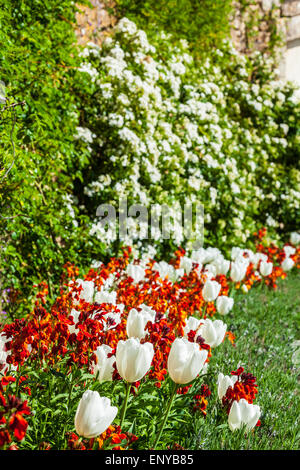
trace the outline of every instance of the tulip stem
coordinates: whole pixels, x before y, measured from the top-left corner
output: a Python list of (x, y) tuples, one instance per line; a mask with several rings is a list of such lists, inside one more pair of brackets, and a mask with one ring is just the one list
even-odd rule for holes
[(174, 386), (168, 403), (164, 418), (162, 423), (157, 437), (153, 445), (153, 446), (154, 451), (156, 447), (159, 442), (167, 420), (170, 412), (174, 397), (177, 391), (178, 385), (179, 384), (174, 383)]
[(127, 382), (126, 383), (126, 393), (124, 402), (121, 415), (120, 424), (121, 429), (122, 427), (126, 413), (127, 407), (130, 391), (131, 384)]

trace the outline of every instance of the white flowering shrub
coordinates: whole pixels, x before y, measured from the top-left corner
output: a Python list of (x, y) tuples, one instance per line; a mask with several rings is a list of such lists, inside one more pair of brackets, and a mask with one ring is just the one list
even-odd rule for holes
[[(184, 41), (174, 47), (171, 38), (160, 32), (154, 44), (149, 44), (146, 34), (125, 17), (116, 26), (114, 36), (107, 39), (101, 48), (91, 44), (84, 50), (82, 71), (86, 82), (86, 75), (90, 77), (89, 86), (82, 89), (84, 107), (79, 135), (89, 142), (91, 154), (82, 185), (77, 191), (91, 217), (90, 235), (110, 244), (114, 241), (113, 229), (105, 231), (96, 216), (96, 207), (103, 202), (116, 204), (120, 198), (127, 198), (129, 204), (138, 203), (148, 206), (165, 204), (172, 208), (172, 216), (176, 220), (179, 205), (197, 201), (204, 205), (205, 216), (205, 243), (227, 246), (246, 242), (258, 226), (266, 225), (279, 231), (292, 231), (299, 220), (300, 182), (299, 160), (300, 140), (298, 129), (300, 113), (299, 95), (292, 85), (281, 83), (272, 71), (271, 59), (258, 55), (250, 59), (238, 54), (229, 41), (224, 42), (221, 50), (212, 51), (211, 58), (197, 63), (189, 53), (188, 44)], [(127, 243), (136, 243), (139, 248), (148, 242), (140, 237), (134, 216)], [(173, 235), (174, 247), (183, 242), (185, 235), (179, 226)], [(163, 243), (158, 229), (152, 236), (151, 242)]]

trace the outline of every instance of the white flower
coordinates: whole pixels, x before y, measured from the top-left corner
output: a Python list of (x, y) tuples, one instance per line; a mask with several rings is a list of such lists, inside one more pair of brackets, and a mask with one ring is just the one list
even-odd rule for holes
[(219, 373), (218, 378), (217, 384), (218, 388), (218, 396), (221, 401), (224, 395), (225, 397), (228, 388), (230, 387), (234, 388), (233, 387), (238, 378), (237, 376), (225, 376), (221, 373)]
[(248, 265), (246, 262), (242, 262), (236, 261), (231, 264), (230, 276), (234, 283), (235, 282), (239, 282), (243, 280), (246, 274), (247, 269)]
[(246, 425), (246, 430), (248, 431), (254, 428), (258, 421), (261, 413), (260, 408), (258, 405), (249, 404), (244, 398), (238, 401), (234, 401), (230, 409), (228, 417), (228, 422), (230, 430), (234, 431), (241, 428), (244, 425)]
[(300, 244), (300, 233), (296, 232), (292, 232), (290, 236), (290, 241), (292, 244), (296, 246)]
[(118, 409), (111, 406), (110, 398), (101, 397), (97, 391), (86, 390), (84, 393), (79, 403), (75, 417), (75, 428), (78, 435), (88, 438), (93, 438), (98, 436), (104, 432), (110, 425), (117, 415)]
[(229, 313), (232, 308), (234, 303), (234, 299), (230, 297), (222, 295), (217, 298), (216, 305), (217, 310), (221, 315), (225, 315)]
[(283, 262), (282, 261), (281, 266), (284, 271), (288, 271), (292, 269), (295, 263), (291, 258), (287, 257), (288, 258), (285, 258)]
[(199, 330), (199, 334), (204, 338), (206, 344), (207, 344), (212, 348), (216, 347), (221, 344), (224, 339), (226, 331), (227, 325), (220, 320), (213, 321), (209, 319), (203, 320)]
[(114, 370), (113, 365), (116, 359), (114, 355), (108, 358), (108, 354), (112, 353), (112, 348), (107, 345), (101, 345), (96, 349), (95, 353), (97, 357), (97, 363), (94, 368), (95, 375), (98, 371), (98, 378), (99, 382), (108, 381), (112, 381), (112, 375)]
[(207, 280), (204, 286), (202, 293), (203, 297), (206, 302), (210, 302), (215, 300), (218, 296), (221, 289), (221, 285), (216, 281)]
[(116, 354), (116, 363), (118, 372), (125, 381), (132, 383), (137, 381), (144, 377), (150, 368), (154, 353), (153, 345), (148, 342), (141, 344), (139, 340), (135, 338), (131, 338), (125, 341), (121, 340), (117, 343)]
[(171, 378), (176, 384), (185, 384), (190, 382), (195, 379), (203, 367), (208, 354), (206, 350), (200, 350), (199, 345), (188, 341), (186, 338), (176, 338), (172, 344), (168, 359), (168, 371)]
[(146, 336), (145, 326), (149, 321), (154, 322), (156, 314), (156, 312), (149, 307), (142, 307), (140, 311), (136, 310), (135, 308), (131, 309), (128, 315), (127, 320), (126, 329), (128, 337), (135, 337), (140, 339)]
[(261, 275), (265, 277), (270, 275), (272, 272), (273, 268), (273, 264), (272, 262), (268, 262), (262, 261), (260, 264), (260, 271)]
[(127, 267), (127, 273), (132, 279), (133, 277), (134, 282), (137, 283), (145, 279), (145, 271), (141, 266), (132, 264), (129, 264)]

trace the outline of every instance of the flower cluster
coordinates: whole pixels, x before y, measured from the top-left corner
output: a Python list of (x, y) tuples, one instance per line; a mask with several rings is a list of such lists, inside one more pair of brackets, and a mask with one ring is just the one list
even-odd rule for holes
[[(108, 398), (87, 387), (79, 403), (75, 418), (76, 434), (69, 435), (68, 448), (86, 449), (115, 444), (127, 449), (135, 440), (134, 436), (124, 433), (123, 427), (127, 404), (130, 394), (134, 397), (140, 386), (151, 384), (159, 389), (165, 381), (174, 385), (168, 412), (176, 395), (188, 395), (195, 380), (205, 374), (214, 351), (227, 337), (233, 343), (234, 337), (222, 319), (234, 309), (234, 296), (238, 289), (247, 292), (256, 285), (266, 284), (273, 288), (278, 277), (284, 277), (289, 269), (295, 266), (300, 267), (300, 240), (298, 234), (292, 234), (290, 242), (281, 247), (265, 244), (266, 231), (262, 230), (257, 236), (257, 252), (233, 246), (230, 259), (226, 259), (219, 249), (210, 247), (191, 251), (178, 249), (169, 263), (147, 259), (134, 259), (130, 248), (124, 250), (123, 255), (88, 271), (83, 279), (78, 278), (78, 270), (70, 264), (66, 264), (59, 295), (53, 303), (49, 301), (48, 287), (46, 283), (40, 284), (33, 312), (28, 317), (3, 325), (0, 334), (1, 411), (1, 446), (9, 445), (11, 431), (17, 440), (22, 440), (28, 427), (23, 415), (31, 413), (26, 402), (9, 393), (2, 393), (6, 385), (15, 381), (17, 372), (18, 390), (27, 395), (30, 401), (31, 391), (26, 376), (19, 372), (23, 369), (37, 368), (47, 371), (62, 367), (67, 377), (79, 370), (85, 370), (95, 383), (126, 382), (125, 402), (118, 427), (112, 430), (111, 426), (118, 414), (118, 408), (110, 403), (115, 397)], [(218, 396), (228, 414), (230, 429), (234, 430), (245, 424), (251, 429), (257, 422), (261, 410), (253, 403), (257, 393), (256, 379), (241, 367), (230, 376), (218, 375)], [(207, 399), (211, 393), (207, 386), (203, 386), (193, 391), (191, 407), (206, 416)], [(154, 446), (158, 443), (161, 435), (160, 431)], [(292, 266), (285, 264), (288, 258)]]
[[(101, 203), (109, 203), (117, 207), (116, 197), (128, 200), (128, 204), (142, 204), (160, 218), (163, 205), (169, 206), (171, 236), (174, 247), (187, 240), (192, 241), (199, 236), (200, 227), (196, 227), (192, 235), (185, 234), (179, 219), (184, 204), (201, 203), (205, 210), (205, 237), (217, 246), (229, 246), (246, 243), (258, 223), (266, 223), (270, 231), (278, 228), (286, 230), (295, 225), (300, 199), (300, 173), (293, 161), (299, 151), (299, 137), (295, 126), (300, 114), (299, 97), (290, 84), (282, 84), (271, 71), (270, 59), (256, 55), (251, 59), (239, 54), (227, 40), (221, 50), (212, 51), (212, 57), (201, 62), (195, 60), (189, 53), (188, 44), (183, 41), (174, 46), (161, 32), (151, 44), (145, 34), (132, 22), (124, 18), (115, 26), (115, 34), (105, 40), (101, 48), (91, 44), (86, 47), (84, 55), (86, 66), (82, 72), (85, 80), (91, 75), (91, 99), (87, 99), (82, 122), (88, 123), (89, 129), (78, 129), (78, 135), (89, 142), (91, 149), (92, 178), (84, 180), (85, 203), (93, 219), (90, 234), (109, 246), (116, 238), (117, 232), (112, 223), (106, 228), (95, 216), (95, 208)], [(159, 248), (163, 235), (158, 227), (151, 227), (147, 240), (140, 236), (142, 228), (132, 214), (128, 219), (128, 236), (123, 242), (147, 251), (150, 239), (151, 250)]]

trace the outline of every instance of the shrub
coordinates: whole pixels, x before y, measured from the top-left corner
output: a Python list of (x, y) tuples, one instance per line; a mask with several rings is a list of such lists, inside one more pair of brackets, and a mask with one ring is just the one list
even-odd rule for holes
[[(299, 169), (299, 100), (292, 86), (276, 80), (272, 59), (257, 55), (250, 59), (238, 54), (228, 41), (224, 41), (221, 48), (211, 52), (211, 57), (199, 62), (189, 55), (187, 42), (183, 41), (174, 46), (166, 34), (162, 33), (150, 44), (144, 31), (139, 30), (133, 22), (123, 18), (117, 25), (114, 38), (108, 38), (101, 49), (93, 45), (86, 48), (86, 75), (90, 77), (90, 86), (83, 90), (82, 97), (84, 107), (81, 117), (85, 135), (92, 149), (90, 161), (85, 171), (84, 181), (78, 185), (76, 193), (93, 218), (98, 204), (105, 202), (116, 204), (118, 199), (126, 197), (129, 205), (137, 202), (148, 206), (165, 204), (170, 207), (175, 221), (180, 203), (200, 201), (205, 209), (205, 243), (226, 247), (246, 242), (259, 225), (267, 225), (283, 231), (296, 230), (299, 219), (300, 174)], [(151, 243), (155, 243), (160, 252), (188, 240), (177, 227), (170, 244), (163, 241), (160, 234), (152, 234)], [(114, 232), (105, 230), (96, 218), (90, 232), (92, 237), (104, 241), (110, 246)], [(135, 220), (131, 217), (130, 234), (126, 243), (136, 243), (140, 249), (148, 242), (139, 238), (139, 232), (135, 228)]]

